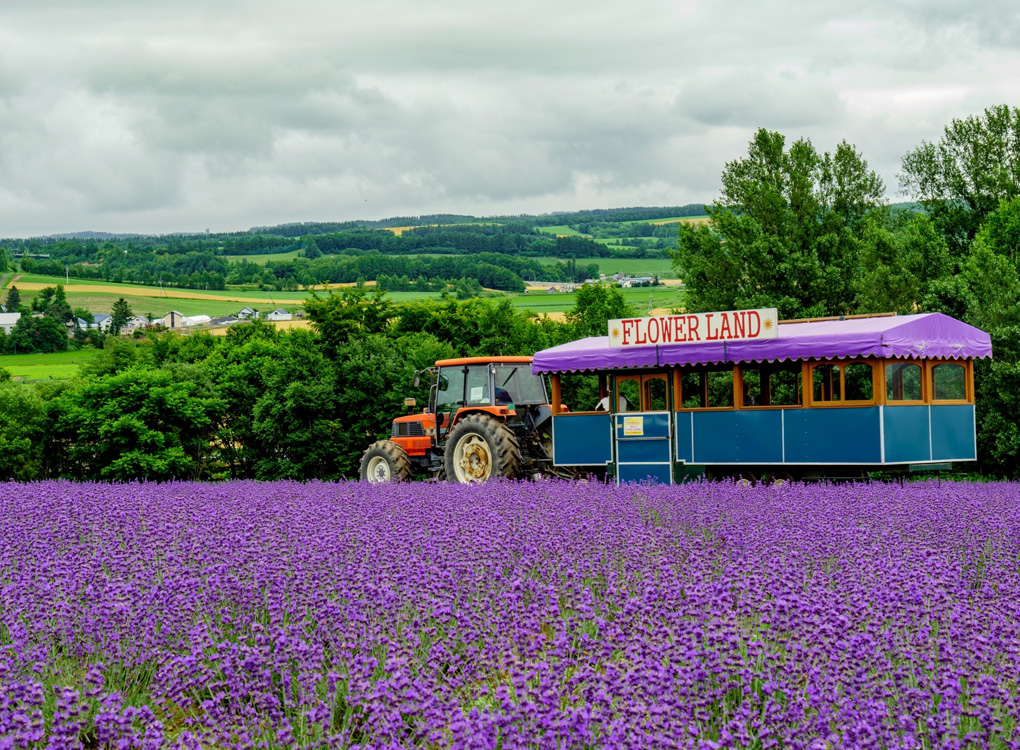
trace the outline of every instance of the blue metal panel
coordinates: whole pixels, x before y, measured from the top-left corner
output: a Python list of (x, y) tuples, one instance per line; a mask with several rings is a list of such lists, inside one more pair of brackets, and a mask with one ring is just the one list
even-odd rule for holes
[(607, 413), (597, 414), (559, 415), (553, 417), (553, 452), (556, 465), (562, 466), (585, 465), (604, 465), (612, 461), (612, 438), (611, 415)]
[(932, 405), (930, 409), (932, 457), (933, 460), (976, 460), (975, 445), (975, 407), (971, 405)]
[(668, 440), (662, 439), (653, 439), (651, 440), (634, 440), (628, 441), (620, 440), (617, 445), (617, 463), (636, 463), (661, 462), (670, 463), (670, 445)]
[(701, 464), (726, 463), (760, 463), (777, 464), (783, 462), (783, 422), (782, 409), (705, 412), (695, 412), (693, 417), (694, 431), (694, 457), (691, 462)]
[(927, 461), (931, 460), (929, 428), (929, 406), (888, 405), (883, 408), (884, 419), (885, 463), (905, 463)]
[(794, 409), (784, 410), (785, 428), (785, 463), (850, 464), (881, 464), (880, 408), (875, 407)]
[(693, 463), (693, 448), (692, 444), (693, 412), (680, 412), (675, 415), (675, 436), (676, 452), (675, 457), (677, 461), (681, 461), (687, 463)]
[[(657, 438), (670, 438), (670, 414), (666, 412), (645, 412), (638, 414), (621, 413), (616, 415), (616, 436), (618, 440)], [(628, 424), (631, 430), (641, 430), (628, 433)]]
[(662, 484), (671, 484), (671, 467), (667, 465), (642, 464), (638, 465), (619, 465), (618, 470), (618, 482), (632, 482), (649, 481)]

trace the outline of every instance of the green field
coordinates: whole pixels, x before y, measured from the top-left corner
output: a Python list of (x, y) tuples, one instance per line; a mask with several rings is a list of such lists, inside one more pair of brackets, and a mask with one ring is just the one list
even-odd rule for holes
[(678, 223), (682, 222), (699, 223), (708, 221), (709, 218), (706, 214), (705, 216), (693, 216), (635, 220), (619, 222), (621, 225), (652, 224)]
[(28, 381), (35, 381), (49, 379), (67, 379), (73, 377), (78, 373), (79, 365), (90, 360), (98, 354), (98, 350), (90, 348), (84, 350), (41, 354), (37, 353), (21, 355), (12, 354), (0, 356), (0, 366), (7, 370), (14, 378), (23, 378)]
[[(625, 300), (635, 311), (639, 315), (647, 315), (650, 309), (661, 308), (670, 309), (683, 306), (684, 294), (680, 287), (658, 287), (619, 290), (623, 295)], [(512, 298), (512, 304), (521, 309), (526, 309), (538, 313), (565, 313), (574, 308), (576, 302), (575, 293), (561, 293), (531, 292), (525, 295), (517, 295)]]
[(283, 253), (244, 255), (227, 255), (221, 256), (227, 261), (233, 263), (238, 263), (245, 260), (252, 263), (263, 265), (268, 261), (275, 261), (292, 260), (298, 257), (302, 254), (302, 250), (295, 250)]
[(535, 227), (539, 232), (543, 234), (574, 236), (589, 236), (587, 235), (583, 235), (579, 232), (565, 225), (558, 225), (556, 226), (551, 226)]

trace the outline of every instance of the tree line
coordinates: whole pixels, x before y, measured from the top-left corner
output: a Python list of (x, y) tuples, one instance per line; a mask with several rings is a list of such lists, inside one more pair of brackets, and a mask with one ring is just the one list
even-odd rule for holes
[[(509, 301), (443, 299), (396, 305), (381, 294), (358, 286), (310, 299), (305, 306), (315, 330), (279, 331), (259, 321), (230, 328), (226, 336), (149, 332), (136, 339), (106, 337), (101, 350), (73, 380), (18, 384), (0, 369), (0, 478), (31, 480), (56, 477), (105, 481), (189, 479), (332, 479), (355, 476), (362, 450), (388, 433), (391, 420), (403, 412), (403, 398), (412, 396), (427, 404), (427, 384), (413, 388), (413, 372), (448, 357), (526, 354), (605, 329), (606, 320), (631, 314), (618, 290), (600, 286), (585, 286), (565, 323), (516, 309)], [(595, 405), (598, 385), (575, 375), (565, 380), (566, 403)]]
[(707, 208), (710, 225), (681, 225), (673, 262), (687, 289), (687, 305), (693, 312), (775, 306), (785, 319), (894, 311), (898, 313), (943, 312), (991, 333), (995, 359), (978, 362), (975, 369), (979, 456), (984, 469), (1003, 476), (1017, 476), (1020, 459), (1020, 169), (1020, 109), (1003, 105), (948, 123), (939, 141), (923, 143), (902, 157), (900, 188), (916, 200), (916, 210), (891, 210), (885, 199), (885, 185), (854, 146), (844, 141), (832, 152), (820, 153), (807, 138), (789, 143), (783, 134), (760, 129), (749, 144), (748, 154), (724, 165), (721, 197)]

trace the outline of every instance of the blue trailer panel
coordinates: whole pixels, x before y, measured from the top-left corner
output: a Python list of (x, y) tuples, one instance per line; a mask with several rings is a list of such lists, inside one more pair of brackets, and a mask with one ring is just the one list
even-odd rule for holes
[(882, 464), (880, 417), (880, 407), (844, 408), (784, 409), (785, 431), (785, 462), (795, 464)]
[(958, 405), (931, 405), (931, 440), (932, 460), (976, 460), (975, 429), (975, 408), (973, 404), (962, 404)]
[(611, 417), (609, 413), (596, 414), (560, 415), (553, 417), (553, 455), (555, 464), (561, 466), (604, 466), (612, 461), (612, 438)]

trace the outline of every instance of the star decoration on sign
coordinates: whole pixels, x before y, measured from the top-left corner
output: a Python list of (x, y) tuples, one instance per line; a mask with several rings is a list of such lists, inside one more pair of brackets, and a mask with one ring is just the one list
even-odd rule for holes
[(773, 321), (769, 318), (765, 318), (762, 324), (764, 329), (767, 331), (771, 330), (773, 326)]
[(620, 335), (620, 331), (619, 328), (615, 327), (613, 328), (612, 328), (610, 332), (610, 336), (614, 339), (618, 339)]

